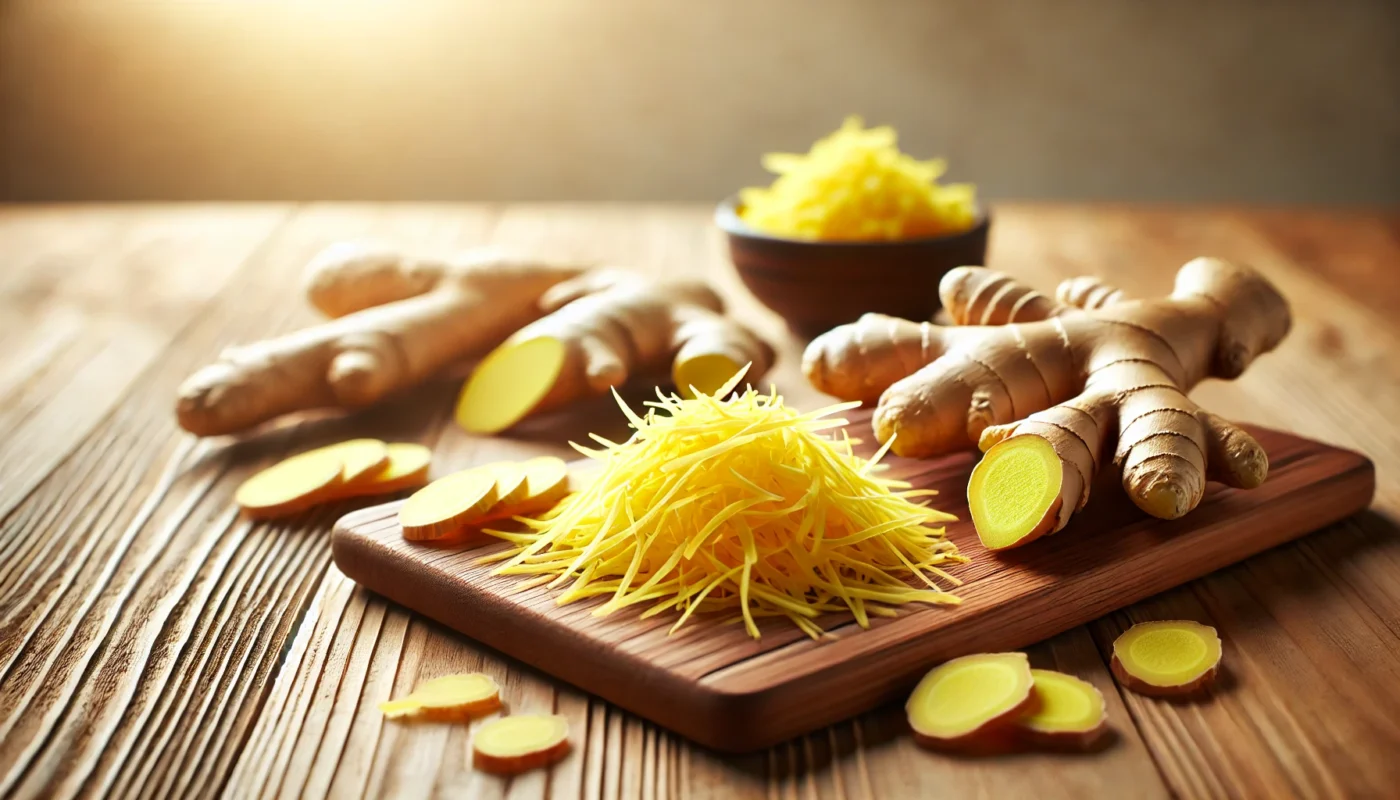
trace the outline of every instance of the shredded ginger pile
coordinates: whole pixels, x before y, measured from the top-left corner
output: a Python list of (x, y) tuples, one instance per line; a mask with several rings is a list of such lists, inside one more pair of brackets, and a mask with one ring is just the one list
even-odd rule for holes
[(827, 240), (892, 240), (942, 235), (968, 230), (976, 218), (975, 186), (967, 183), (941, 185), (936, 182), (946, 169), (944, 160), (917, 161), (897, 149), (897, 132), (889, 125), (864, 130), (862, 118), (850, 115), (837, 131), (816, 142), (807, 154), (770, 153), (763, 157), (764, 168), (778, 175), (770, 187), (742, 189), (740, 217), (762, 232), (793, 238)]
[(815, 639), (823, 632), (814, 620), (822, 613), (848, 609), (864, 628), (872, 615), (893, 616), (893, 606), (911, 602), (955, 604), (959, 598), (940, 589), (934, 578), (959, 585), (937, 565), (966, 562), (938, 524), (956, 518), (913, 500), (934, 493), (877, 476), (875, 466), (885, 449), (869, 461), (853, 454), (851, 438), (826, 435), (847, 422), (830, 416), (859, 404), (845, 403), (804, 414), (786, 406), (776, 393), (763, 395), (750, 388), (727, 399), (742, 377), (742, 372), (713, 395), (698, 394), (690, 399), (660, 393), (642, 418), (618, 400), (635, 433), (621, 445), (593, 435), (603, 449), (574, 447), (602, 463), (599, 477), (585, 489), (564, 500), (541, 520), (527, 520), (527, 533), (491, 532), (515, 545), (488, 560), (508, 559), (497, 574), (534, 575), (517, 587), (566, 587), (556, 600), (561, 604), (601, 594), (610, 598), (592, 613), (601, 616), (638, 603), (648, 605), (641, 617), (679, 611), (672, 633), (696, 612), (724, 612), (757, 639), (759, 617), (786, 617)]

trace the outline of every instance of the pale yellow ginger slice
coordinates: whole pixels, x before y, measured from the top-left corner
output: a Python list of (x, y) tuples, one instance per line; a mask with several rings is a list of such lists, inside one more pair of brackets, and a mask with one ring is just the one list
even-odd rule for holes
[(995, 653), (971, 655), (951, 660), (930, 671), (917, 686), (906, 704), (908, 721), (919, 743), (934, 748), (959, 748), (976, 744), (978, 740), (1005, 731), (1031, 705), (1034, 681), (1027, 657), (1022, 653)]
[(1209, 687), (1217, 676), (1222, 656), (1222, 646), (1216, 629), (1193, 621), (1157, 621), (1136, 624), (1114, 641), (1111, 669), (1115, 677), (1128, 688), (1138, 693), (1159, 696), (1173, 696), (1197, 693)]
[(235, 501), (247, 516), (254, 519), (268, 519), (292, 515), (333, 497), (343, 482), (343, 461), (337, 453), (319, 450), (293, 456), (269, 467), (245, 480), (235, 492)]
[(423, 445), (412, 443), (393, 443), (386, 446), (388, 459), (384, 465), (368, 476), (343, 490), (342, 496), (364, 496), (388, 494), (421, 486), (427, 483), (431, 462), (431, 450)]
[(496, 501), (496, 478), (490, 470), (475, 468), (454, 473), (432, 482), (411, 496), (399, 512), (399, 520), (404, 538), (415, 541), (432, 541), (451, 537), (471, 522), (480, 518)]
[(520, 714), (491, 720), (484, 723), (473, 737), (473, 766), (484, 771), (500, 774), (517, 774), (554, 763), (565, 757), (570, 749), (567, 718), (559, 715)]
[(479, 672), (444, 676), (426, 681), (418, 686), (407, 696), (380, 704), (380, 709), (387, 718), (393, 719), (409, 717), (437, 721), (463, 721), (499, 710), (502, 706), (498, 683), (490, 676)]
[(1102, 694), (1091, 684), (1077, 677), (1050, 670), (1032, 669), (1033, 685), (1031, 711), (1015, 721), (1017, 732), (1022, 740), (1041, 745), (1079, 749), (1089, 749), (1102, 740), (1102, 735), (1107, 731), (1105, 703)]

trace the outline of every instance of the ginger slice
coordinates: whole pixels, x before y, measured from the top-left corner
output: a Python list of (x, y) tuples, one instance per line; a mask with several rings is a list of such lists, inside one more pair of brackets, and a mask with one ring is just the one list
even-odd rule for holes
[(497, 499), (491, 511), (505, 511), (520, 504), (528, 496), (527, 476), (519, 462), (494, 462), (483, 467), (492, 472), (496, 479), (497, 491)]
[(1051, 670), (1032, 669), (1033, 684), (1030, 711), (1015, 721), (1020, 738), (1037, 744), (1087, 749), (1095, 745), (1107, 728), (1104, 698), (1097, 688), (1080, 678)]
[(493, 350), (477, 367), (461, 393), (455, 417), (466, 431), (476, 433), (494, 433), (507, 429), (523, 419), (541, 404), (560, 376), (566, 360), (566, 344), (559, 339), (546, 337), (519, 342), (508, 342)]
[(391, 443), (386, 446), (387, 461), (380, 469), (342, 490), (341, 497), (351, 497), (388, 494), (426, 484), (431, 464), (431, 450), (423, 445), (412, 443)]
[(310, 452), (324, 452), (334, 454), (342, 460), (342, 492), (350, 492), (358, 483), (370, 479), (388, 463), (389, 458), (387, 445), (383, 441), (369, 438), (360, 438), (329, 445)]
[(499, 718), (485, 722), (473, 737), (473, 766), (484, 771), (500, 774), (517, 774), (559, 761), (567, 755), (570, 749), (567, 718), (559, 715), (522, 714)]
[(475, 468), (454, 473), (432, 482), (411, 496), (398, 513), (404, 538), (415, 541), (430, 541), (445, 538), (457, 532), (470, 521), (480, 518), (496, 499), (496, 478), (490, 470)]
[(917, 741), (923, 745), (937, 748), (956, 747), (972, 744), (974, 740), (1008, 727), (1027, 709), (1033, 700), (1033, 679), (1027, 657), (1022, 653), (972, 654), (948, 661), (926, 674), (907, 701), (906, 714)]
[(1126, 687), (1141, 694), (1157, 696), (1177, 696), (1195, 693), (1208, 687), (1216, 678), (1222, 657), (1222, 646), (1216, 630), (1212, 627), (1192, 621), (1157, 621), (1135, 624), (1114, 642), (1111, 669), (1115, 677)]
[(235, 501), (251, 519), (270, 519), (294, 514), (333, 497), (343, 482), (343, 461), (337, 453), (323, 449), (310, 451), (286, 459), (263, 470), (244, 481), (235, 492)]
[(471, 673), (444, 676), (427, 681), (419, 685), (407, 696), (379, 704), (386, 718), (412, 717), (438, 721), (463, 721), (499, 710), (502, 706), (498, 684), (491, 676), (480, 673)]
[(1024, 544), (1055, 529), (1062, 505), (1061, 491), (1065, 475), (1064, 465), (1049, 442), (1039, 436), (1013, 436), (991, 448), (973, 470), (968, 487), (969, 510), (980, 540), (988, 550), (999, 550)]
[(568, 466), (562, 459), (551, 456), (542, 456), (529, 459), (521, 464), (521, 468), (525, 475), (526, 493), (520, 504), (523, 510), (535, 510), (551, 507), (569, 492), (570, 480)]

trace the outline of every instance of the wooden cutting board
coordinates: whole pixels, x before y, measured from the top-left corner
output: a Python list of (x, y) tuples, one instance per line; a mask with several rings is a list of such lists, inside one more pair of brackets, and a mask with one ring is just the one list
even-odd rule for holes
[[(360, 510), (341, 518), (334, 532), (333, 551), (337, 567), (360, 584), (516, 658), (709, 747), (737, 753), (761, 748), (903, 697), (925, 671), (940, 662), (963, 654), (1021, 648), (1366, 509), (1374, 492), (1374, 467), (1363, 455), (1276, 431), (1253, 429), (1272, 459), (1269, 480), (1259, 489), (1238, 492), (1213, 484), (1199, 508), (1184, 519), (1168, 522), (1147, 517), (1132, 506), (1109, 475), (1095, 487), (1090, 505), (1063, 532), (998, 556), (981, 549), (970, 522), (951, 523), (948, 534), (972, 560), (954, 573), (964, 581), (958, 607), (910, 606), (862, 631), (846, 614), (820, 619), (829, 635), (814, 642), (782, 619), (763, 620), (761, 640), (751, 640), (740, 627), (698, 617), (668, 638), (669, 615), (639, 621), (633, 608), (602, 619), (590, 616), (594, 601), (558, 606), (544, 587), (511, 594), (515, 578), (494, 576), (474, 560), (502, 545), (467, 550), (411, 544), (400, 536), (396, 502)], [(939, 505), (966, 520), (965, 486), (976, 456), (969, 453), (926, 462), (890, 458), (891, 475), (942, 492)]]

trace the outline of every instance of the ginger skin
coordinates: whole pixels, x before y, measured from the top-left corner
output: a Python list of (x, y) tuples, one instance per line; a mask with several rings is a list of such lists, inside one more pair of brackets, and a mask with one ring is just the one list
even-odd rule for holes
[[(600, 395), (638, 375), (671, 368), (672, 381), (684, 394), (691, 385), (709, 393), (748, 364), (748, 376), (756, 381), (771, 367), (774, 349), (737, 320), (724, 316), (721, 298), (704, 283), (693, 281), (659, 282), (621, 270), (598, 270), (552, 287), (539, 301), (547, 315), (519, 330), (484, 360), (464, 388), (456, 417), (462, 426), (473, 433), (495, 433), (529, 416), (587, 397)], [(511, 391), (520, 385), (522, 375), (540, 379), (535, 391)]]
[(1092, 279), (1074, 279), (1061, 284), (1058, 303), (992, 270), (968, 266), (949, 272), (940, 285), (941, 299), (958, 327), (946, 327), (871, 314), (814, 339), (804, 355), (804, 372), (816, 388), (846, 400), (879, 401), (873, 423), (880, 442), (894, 437), (893, 452), (903, 456), (930, 457), (978, 445), (986, 453), (978, 469), (993, 477), (1000, 459), (1017, 451), (1026, 437), (1038, 437), (1051, 445), (1063, 469), (1060, 476), (1035, 475), (1038, 459), (1022, 457), (999, 473), (1005, 480), (976, 481), (983, 490), (1000, 498), (1014, 497), (1020, 486), (1060, 485), (1057, 499), (1043, 508), (1021, 509), (1009, 519), (977, 519), (978, 497), (969, 497), (980, 536), (994, 549), (1022, 544), (1041, 534), (1061, 530), (1088, 499), (1090, 485), (1105, 456), (1104, 444), (1116, 434), (1114, 461), (1128, 495), (1143, 511), (1166, 520), (1179, 517), (1198, 506), (1208, 477), (1242, 489), (1260, 485), (1269, 465), (1262, 448), (1247, 432), (1194, 404), (1185, 394), (1204, 377), (1236, 378), (1255, 357), (1276, 347), (1290, 328), (1289, 306), (1268, 281), (1251, 270), (1216, 259), (1198, 258), (1181, 267), (1170, 297), (1137, 302)]
[(476, 250), (446, 261), (415, 259), (379, 246), (349, 243), (333, 245), (315, 258), (308, 267), (307, 294), (311, 302), (334, 320), (275, 338), (224, 350), (217, 362), (196, 372), (179, 387), (176, 411), (180, 426), (196, 435), (211, 436), (238, 432), (288, 413), (310, 409), (363, 407), (422, 381), (457, 360), (486, 351), (540, 315), (539, 299), (548, 289), (583, 272), (581, 265), (519, 258), (491, 249)]

